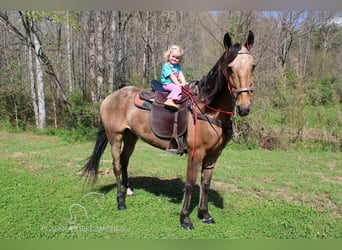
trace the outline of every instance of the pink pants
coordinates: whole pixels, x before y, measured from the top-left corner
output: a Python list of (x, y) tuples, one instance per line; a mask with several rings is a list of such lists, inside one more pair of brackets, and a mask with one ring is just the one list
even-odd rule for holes
[(179, 86), (174, 83), (170, 83), (168, 84), (163, 84), (163, 86), (164, 90), (169, 91), (170, 91), (170, 94), (166, 97), (169, 99), (171, 99), (175, 101), (179, 101), (180, 100), (182, 96), (181, 97), (182, 90), (181, 86)]

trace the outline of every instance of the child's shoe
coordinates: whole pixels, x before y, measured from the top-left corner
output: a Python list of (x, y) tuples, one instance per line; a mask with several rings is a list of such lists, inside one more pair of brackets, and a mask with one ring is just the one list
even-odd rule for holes
[(165, 107), (173, 111), (178, 111), (178, 105), (174, 103), (174, 101), (170, 99), (167, 99), (164, 103)]

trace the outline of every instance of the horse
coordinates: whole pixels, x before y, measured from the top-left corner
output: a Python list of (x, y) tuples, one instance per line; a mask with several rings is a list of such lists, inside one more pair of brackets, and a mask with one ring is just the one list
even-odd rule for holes
[[(191, 198), (199, 171), (201, 171), (200, 194), (198, 209), (198, 218), (205, 223), (214, 225), (215, 221), (208, 211), (208, 194), (213, 172), (218, 158), (233, 135), (231, 118), (235, 111), (240, 116), (245, 116), (249, 114), (251, 107), (251, 94), (253, 90), (253, 73), (255, 65), (251, 51), (254, 41), (254, 32), (249, 31), (243, 44), (239, 43), (233, 44), (230, 36), (227, 32), (223, 37), (224, 52), (206, 76), (197, 83), (195, 90), (190, 91), (187, 87), (183, 87), (183, 92), (187, 93), (192, 101), (192, 111), (187, 112), (188, 120), (186, 136), (187, 154), (187, 163), (183, 202), (180, 214), (180, 225), (184, 228), (190, 230), (195, 229), (190, 218), (190, 206)], [(117, 189), (117, 209), (122, 210), (126, 209), (125, 197), (133, 194), (128, 178), (128, 165), (130, 157), (134, 150), (136, 142), (140, 138), (145, 142), (157, 148), (164, 149), (168, 147), (169, 141), (155, 135), (151, 129), (150, 111), (137, 108), (134, 104), (134, 98), (141, 89), (134, 86), (126, 86), (108, 95), (101, 104), (100, 109), (101, 124), (97, 136), (93, 152), (88, 161), (82, 169), (82, 175), (97, 177), (99, 170), (99, 161), (108, 143), (110, 144), (113, 163), (113, 171), (116, 179)]]

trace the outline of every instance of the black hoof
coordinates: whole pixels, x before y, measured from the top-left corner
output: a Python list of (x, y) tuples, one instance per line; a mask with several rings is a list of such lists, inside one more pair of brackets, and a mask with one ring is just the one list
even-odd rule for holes
[(125, 210), (127, 208), (126, 205), (122, 204), (124, 205), (118, 205), (117, 209), (118, 207), (118, 210)]
[(202, 219), (202, 223), (203, 222), (207, 224), (215, 224), (216, 223), (214, 219), (211, 217), (210, 218), (204, 219)]
[(187, 230), (193, 230), (194, 228), (192, 224), (187, 223), (183, 223), (182, 225), (181, 223), (182, 228), (186, 229)]

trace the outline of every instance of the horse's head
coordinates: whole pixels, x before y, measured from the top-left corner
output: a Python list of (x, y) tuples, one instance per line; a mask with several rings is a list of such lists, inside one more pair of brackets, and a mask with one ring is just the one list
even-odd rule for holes
[(234, 95), (237, 112), (240, 116), (248, 115), (251, 107), (251, 101), (250, 95), (253, 90), (253, 71), (255, 66), (253, 58), (250, 52), (251, 47), (253, 46), (254, 40), (254, 35), (252, 31), (249, 31), (247, 39), (243, 45), (238, 44), (232, 45), (230, 36), (227, 32), (224, 37), (224, 45), (226, 50), (225, 55), (226, 60), (223, 61), (221, 69), (226, 79), (230, 93)]
[(232, 96), (233, 104), (236, 105), (237, 111), (240, 116), (248, 115), (251, 107), (250, 94), (253, 90), (253, 72), (255, 65), (250, 50), (254, 42), (254, 36), (253, 32), (249, 31), (248, 37), (243, 45), (237, 43), (232, 45), (231, 39), (228, 33), (225, 34), (223, 42), (226, 50), (221, 57), (209, 72), (207, 76), (203, 77), (201, 81), (199, 81), (199, 96), (202, 101), (208, 105), (212, 105), (217, 103), (218, 99), (222, 97), (222, 94), (226, 96), (226, 93)]

